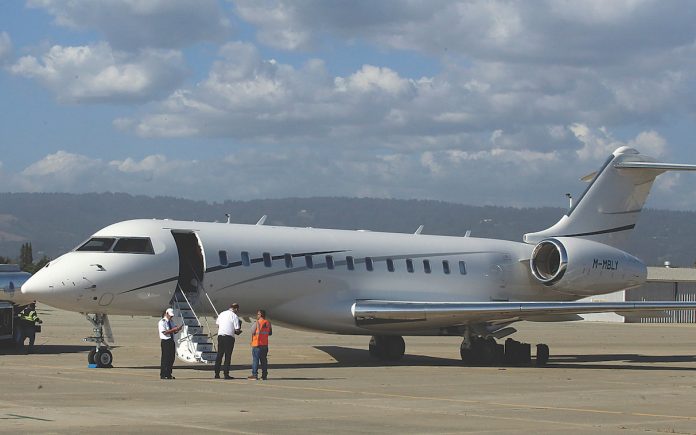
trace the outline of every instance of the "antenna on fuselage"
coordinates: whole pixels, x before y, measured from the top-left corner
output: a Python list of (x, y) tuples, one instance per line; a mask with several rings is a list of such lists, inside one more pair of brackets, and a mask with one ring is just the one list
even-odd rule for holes
[(422, 230), (424, 229), (424, 225), (421, 224), (417, 229), (414, 234), (414, 235), (418, 235), (421, 234)]
[(227, 219), (226, 223), (229, 224), (231, 223), (231, 215), (229, 213), (225, 213), (225, 215), (227, 218)]
[(565, 196), (568, 198), (569, 202), (569, 209), (572, 209), (573, 205), (573, 198), (571, 194), (570, 193), (566, 193)]
[(464, 237), (470, 237), (471, 233), (471, 230), (466, 230)]
[(256, 225), (264, 225), (265, 222), (267, 218), (267, 215), (263, 215), (257, 222)]

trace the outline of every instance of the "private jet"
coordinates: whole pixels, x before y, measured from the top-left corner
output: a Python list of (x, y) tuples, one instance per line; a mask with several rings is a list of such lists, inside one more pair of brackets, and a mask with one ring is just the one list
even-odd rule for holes
[[(646, 281), (647, 265), (624, 249), (655, 179), (662, 172), (677, 170), (696, 171), (696, 165), (661, 163), (626, 146), (615, 150), (598, 171), (584, 178), (589, 184), (581, 197), (556, 224), (542, 231), (525, 234), (522, 242), (479, 238), (426, 235), (419, 230), (412, 234), (271, 226), (261, 221), (254, 225), (152, 219), (129, 220), (105, 227), (72, 250), (49, 263), (20, 287), (24, 296), (61, 309), (83, 313), (93, 325), (95, 348), (87, 357), (102, 368), (112, 364), (108, 315), (160, 316), (165, 308), (174, 306), (186, 328), (177, 340), (177, 354), (186, 361), (205, 361), (215, 357), (200, 321), (237, 301), (248, 316), (258, 308), (266, 309), (274, 321), (294, 328), (332, 333), (370, 336), (369, 354), (385, 360), (398, 360), (405, 354), (404, 336), (461, 336), (460, 356), (467, 365), (530, 361), (531, 345), (508, 338), (504, 344), (497, 342), (517, 331), (511, 325), (520, 321), (579, 321), (579, 314), (605, 312), (632, 313), (696, 308), (696, 302), (583, 302), (579, 299), (638, 286)], [(547, 345), (536, 346), (536, 363), (543, 366), (549, 356)]]

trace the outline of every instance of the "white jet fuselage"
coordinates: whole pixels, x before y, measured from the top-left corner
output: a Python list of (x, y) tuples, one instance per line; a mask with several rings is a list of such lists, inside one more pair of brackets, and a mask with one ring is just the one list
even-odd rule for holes
[[(536, 245), (501, 240), (409, 234), (157, 220), (134, 220), (114, 224), (95, 233), (90, 240), (137, 238), (149, 240), (152, 249), (146, 253), (116, 252), (113, 246), (102, 252), (76, 249), (51, 262), (27, 282), (22, 289), (42, 302), (63, 309), (87, 313), (142, 315), (159, 315), (170, 303), (178, 287), (196, 289), (194, 305), (198, 314), (212, 314), (211, 302), (219, 311), (238, 301), (243, 315), (248, 315), (260, 308), (267, 309), (275, 321), (296, 327), (344, 334), (371, 334), (370, 330), (357, 326), (351, 308), (358, 300), (376, 300), (418, 302), (567, 301), (591, 294), (598, 294), (638, 285), (645, 279), (644, 264), (628, 255), (583, 256), (583, 264), (575, 264), (574, 272), (585, 283), (597, 281), (597, 285), (586, 287), (583, 295), (564, 292), (540, 282), (530, 271), (529, 260)], [(416, 334), (438, 334), (437, 330), (416, 324), (401, 332)], [(618, 282), (611, 289), (607, 282)]]

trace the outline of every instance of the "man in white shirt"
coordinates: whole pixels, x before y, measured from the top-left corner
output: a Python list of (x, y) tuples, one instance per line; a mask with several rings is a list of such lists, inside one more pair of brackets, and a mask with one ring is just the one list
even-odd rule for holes
[(181, 330), (183, 326), (176, 326), (171, 319), (174, 317), (174, 312), (172, 308), (167, 308), (163, 315), (163, 317), (158, 323), (159, 336), (161, 340), (161, 362), (160, 379), (175, 379), (172, 375), (172, 369), (175, 358), (175, 345), (174, 338), (175, 334)]
[(236, 303), (232, 303), (229, 309), (219, 314), (216, 323), (219, 327), (218, 332), (218, 344), (217, 355), (215, 365), (215, 378), (220, 379), (220, 371), (223, 355), (225, 359), (223, 370), (224, 374), (224, 379), (234, 379), (229, 374), (231, 356), (235, 342), (235, 335), (241, 334), (241, 323), (237, 313), (240, 306)]

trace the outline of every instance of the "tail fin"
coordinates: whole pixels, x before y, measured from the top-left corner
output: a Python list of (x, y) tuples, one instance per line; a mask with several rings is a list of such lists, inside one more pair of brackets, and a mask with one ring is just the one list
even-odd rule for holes
[(630, 232), (634, 227), (655, 179), (661, 173), (671, 170), (696, 170), (696, 165), (688, 165), (661, 163), (650, 157), (641, 154), (634, 149), (627, 147), (620, 147), (610, 156), (603, 166), (591, 179), (589, 186), (567, 214), (562, 217), (556, 224), (546, 230), (524, 234), (524, 242), (534, 244), (548, 237), (578, 237), (595, 241), (619, 248), (624, 248)]

